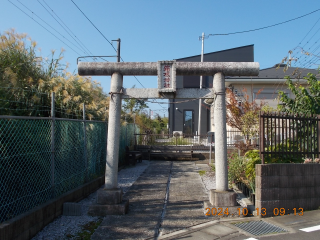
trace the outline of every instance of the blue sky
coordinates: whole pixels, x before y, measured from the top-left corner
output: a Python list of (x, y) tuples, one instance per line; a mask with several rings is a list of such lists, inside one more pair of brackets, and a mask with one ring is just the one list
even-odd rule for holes
[[(90, 1), (80, 0), (73, 0), (78, 6), (105, 36), (110, 41), (121, 37), (121, 55), (124, 61), (133, 62), (155, 62), (159, 60), (169, 60), (201, 54), (201, 42), (199, 38), (203, 31), (207, 34), (228, 33), (254, 29), (282, 22), (308, 13), (320, 8), (320, 2), (315, 0), (266, 1), (252, 0), (228, 0), (224, 1), (208, 0), (197, 1), (185, 0), (164, 0), (160, 1), (146, 0), (94, 0)], [(70, 63), (70, 72), (77, 71), (76, 57), (87, 55), (62, 27), (58, 24), (51, 14), (60, 18), (76, 37), (94, 55), (115, 55), (113, 48), (100, 34), (82, 14), (70, 0), (9, 0), (65, 42), (60, 41), (13, 5), (8, 0), (1, 0), (0, 19), (0, 32), (13, 28), (20, 33), (26, 33), (38, 43), (43, 57), (50, 56), (50, 52), (53, 48), (59, 52), (61, 48), (65, 48), (64, 61)], [(212, 36), (205, 40), (204, 52), (206, 53), (253, 44), (255, 61), (260, 63), (261, 68), (268, 68), (281, 61), (283, 57), (287, 56), (289, 51), (300, 45), (306, 50), (313, 50), (318, 54), (320, 43), (320, 11), (305, 17), (282, 25), (262, 30), (248, 33), (223, 36)], [(138, 76), (139, 81), (147, 88), (157, 88), (157, 80), (155, 76), (145, 77)], [(105, 92), (108, 93), (110, 88), (110, 77), (92, 77), (100, 82)], [(134, 77), (124, 77), (124, 87), (130, 87), (134, 85), (138, 88), (142, 87)], [(167, 105), (149, 104), (150, 108), (162, 116), (168, 112), (157, 109), (167, 109)], [(299, 57), (301, 61), (295, 66), (302, 66), (306, 59), (295, 49), (294, 57)], [(46, 23), (41, 20), (37, 16), (41, 17)], [(317, 64), (310, 67), (316, 68)], [(112, 57), (110, 61), (116, 61)], [(52, 26), (55, 30), (45, 24)], [(44, 7), (48, 8), (49, 12)]]

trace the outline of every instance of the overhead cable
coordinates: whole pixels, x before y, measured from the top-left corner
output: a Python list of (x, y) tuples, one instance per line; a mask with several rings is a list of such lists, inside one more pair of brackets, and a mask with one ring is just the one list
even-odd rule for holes
[(320, 9), (316, 9), (318, 10), (315, 10), (311, 12), (306, 14), (289, 20), (275, 24), (264, 27), (262, 27), (250, 30), (241, 31), (237, 32), (225, 33), (214, 34), (210, 34), (208, 35), (214, 36), (218, 36), (231, 35), (244, 33), (256, 31), (265, 29), (273, 27), (287, 23), (301, 18), (305, 17), (314, 13), (320, 10)]
[(82, 55), (75, 50), (62, 40), (53, 33), (40, 23), (33, 18), (19, 7), (15, 4), (9, 0), (8, 0), (9, 2), (21, 11), (30, 18), (38, 24), (47, 31), (52, 34), (52, 35), (63, 43), (76, 53), (76, 54), (80, 56)]
[[(78, 6), (73, 0), (71, 0), (72, 2), (78, 9), (86, 18), (92, 25), (103, 37), (107, 42), (108, 40), (108, 42), (116, 52), (117, 52), (117, 51), (113, 45), (106, 37), (94, 24), (86, 15)], [(136, 76), (133, 77), (139, 82), (139, 84), (144, 88), (145, 88), (143, 84), (140, 82)], [(124, 61), (121, 56), (120, 57), (122, 61)], [(157, 102), (152, 102), (155, 103)], [(162, 107), (161, 104), (160, 106)]]

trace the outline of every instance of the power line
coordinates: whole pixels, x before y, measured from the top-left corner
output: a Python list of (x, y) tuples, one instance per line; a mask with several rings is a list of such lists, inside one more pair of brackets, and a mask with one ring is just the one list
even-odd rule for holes
[(63, 21), (53, 10), (45, 1), (45, 0), (42, 1), (50, 8), (53, 13), (62, 23), (74, 36), (76, 38), (79, 40), (79, 46), (80, 44), (92, 55), (93, 55), (92, 53), (81, 41), (72, 31)]
[(78, 48), (80, 51), (81, 49), (72, 42), (58, 31), (44, 20), (40, 17), (33, 11), (30, 9), (19, 0), (17, 0), (18, 2), (33, 14), (37, 17), (43, 22), (46, 24), (52, 29), (56, 32), (66, 40), (74, 46)]
[[(314, 24), (303, 38), (299, 43), (297, 47), (295, 47), (292, 51), (292, 52), (296, 49), (301, 47), (299, 47), (299, 46), (303, 41), (309, 34), (313, 29), (319, 21), (320, 19), (320, 17)], [(295, 52), (297, 53), (293, 53), (293, 56), (297, 56), (295, 55), (299, 53), (299, 49)], [(311, 39), (312, 37), (306, 42), (308, 43)], [(300, 61), (296, 62), (295, 61), (295, 66), (298, 62)], [(305, 45), (302, 47), (303, 48)]]
[(299, 46), (306, 37), (312, 30), (318, 22), (319, 22), (320, 18), (319, 18), (309, 31), (305, 36), (301, 41), (300, 40)]
[(52, 34), (52, 35), (63, 43), (76, 53), (77, 55), (81, 56), (81, 54), (80, 54), (66, 43), (58, 37), (44, 26), (34, 19), (28, 14), (20, 8), (15, 4), (9, 0), (8, 0), (9, 2), (21, 11), (30, 18), (42, 27), (47, 31)]
[(113, 45), (104, 35), (93, 23), (85, 14), (76, 4), (73, 0), (71, 0), (73, 3), (78, 9), (87, 19), (96, 29), (104, 38), (105, 40), (109, 42), (109, 43), (113, 48), (116, 52), (117, 51), (114, 47)]
[(318, 9), (309, 13), (292, 19), (286, 21), (271, 25), (268, 26), (255, 29), (242, 31), (229, 33), (214, 34), (210, 34), (208, 35), (214, 36), (218, 36), (231, 35), (244, 33), (256, 31), (265, 29), (273, 27), (290, 22), (304, 17), (312, 14), (320, 10), (320, 9)]
[[(103, 37), (107, 42), (108, 40), (108, 42), (116, 52), (117, 52), (117, 51), (113, 45), (105, 36), (94, 24), (85, 14), (77, 5), (73, 0), (71, 0), (72, 2), (78, 9), (86, 18), (94, 27)], [(139, 82), (139, 84), (144, 88), (145, 88), (143, 84), (140, 82), (136, 76), (133, 77)], [(122, 61), (124, 61), (121, 56), (120, 57)], [(160, 106), (162, 107), (161, 104)]]
[[(82, 49), (84, 52), (85, 53), (89, 55), (94, 55), (81, 41), (72, 31), (63, 21), (54, 11), (44, 0), (43, 1), (45, 4), (52, 12), (60, 21), (64, 26), (62, 26), (59, 22), (49, 11), (49, 10), (44, 7), (38, 0), (38, 1), (46, 10), (58, 23), (73, 39)], [(105, 61), (107, 61), (107, 60), (101, 57), (98, 57), (101, 59)], [(95, 61), (95, 58), (92, 59)], [(74, 36), (74, 37), (72, 36), (73, 34)], [(68, 31), (69, 29), (69, 33)]]
[[(76, 40), (65, 28), (51, 13), (39, 0), (37, 0), (40, 5), (51, 15), (54, 19), (67, 33), (74, 41), (78, 43), (82, 49), (82, 52), (83, 50), (85, 54), (89, 55), (90, 54), (86, 52), (86, 51)], [(48, 5), (47, 6), (52, 10)]]

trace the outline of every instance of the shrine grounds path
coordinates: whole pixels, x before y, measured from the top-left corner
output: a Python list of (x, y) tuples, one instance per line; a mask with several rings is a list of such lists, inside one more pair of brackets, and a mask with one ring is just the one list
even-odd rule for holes
[(212, 217), (205, 217), (203, 210), (203, 201), (208, 200), (208, 196), (205, 192), (205, 190), (199, 174), (194, 162), (151, 161), (149, 167), (146, 169), (123, 197), (129, 199), (130, 204), (128, 214), (118, 216), (114, 215), (105, 217), (103, 221), (91, 238), (92, 240), (105, 239), (153, 239), (158, 237), (159, 233), (166, 234), (188, 227), (214, 220)]
[[(109, 239), (131, 239), (188, 240), (213, 239), (254, 240), (263, 239), (267, 240), (282, 239), (320, 239), (320, 210), (308, 211), (302, 216), (296, 216), (292, 214), (285, 216), (264, 218), (263, 222), (268, 223), (286, 230), (286, 232), (257, 235), (257, 231), (260, 232), (261, 228), (255, 230), (256, 233), (250, 233), (234, 226), (234, 223), (253, 221), (251, 222), (259, 222), (262, 220), (258, 217), (234, 218), (219, 218), (215, 216), (205, 216), (203, 209), (203, 201), (208, 201), (208, 196), (205, 191), (201, 178), (198, 172), (199, 170), (194, 162), (151, 161), (148, 167), (125, 194), (123, 197), (129, 199), (130, 205), (128, 214), (119, 216), (114, 215), (106, 216), (91, 238), (92, 240)], [(262, 228), (268, 229), (269, 226)]]

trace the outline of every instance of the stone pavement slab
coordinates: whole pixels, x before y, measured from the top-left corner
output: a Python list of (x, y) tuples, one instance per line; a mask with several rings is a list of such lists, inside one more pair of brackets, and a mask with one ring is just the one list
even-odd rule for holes
[[(208, 200), (208, 196), (205, 192), (198, 170), (193, 162), (182, 162), (157, 161), (151, 162), (149, 166), (122, 198), (129, 199), (129, 210), (128, 214), (120, 216), (109, 216), (105, 217), (101, 224), (93, 235), (91, 239), (95, 240), (102, 239), (153, 239), (161, 231), (165, 234), (213, 220), (213, 218), (209, 218), (204, 215), (203, 206), (203, 201)], [(169, 175), (171, 178), (169, 189), (168, 200), (165, 205), (165, 200)], [(202, 231), (202, 235), (208, 234)], [(164, 219), (160, 218), (164, 215)]]
[[(129, 199), (129, 210), (128, 214), (120, 216), (113, 215), (105, 217), (101, 224), (92, 236), (91, 239), (96, 240), (101, 239), (144, 239), (152, 237), (158, 234), (159, 225), (164, 203), (168, 178), (171, 166), (171, 162), (160, 161), (150, 163), (150, 166), (146, 169), (129, 190), (123, 197), (125, 199)], [(167, 179), (163, 179), (165, 174)]]
[(208, 200), (208, 196), (206, 193), (202, 183), (201, 178), (197, 171), (196, 167), (194, 163), (186, 162), (174, 162), (172, 170), (172, 177), (170, 182), (169, 195), (169, 200), (166, 209), (165, 217), (163, 221), (161, 226), (162, 234), (166, 234), (183, 229), (184, 228), (210, 221), (213, 218), (208, 218), (204, 215), (203, 208), (203, 201)]

